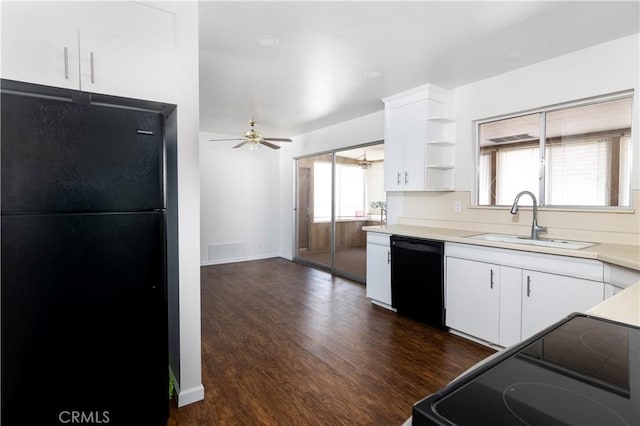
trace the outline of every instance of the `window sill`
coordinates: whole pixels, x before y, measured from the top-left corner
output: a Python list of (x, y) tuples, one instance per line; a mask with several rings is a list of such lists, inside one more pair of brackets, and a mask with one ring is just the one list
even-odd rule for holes
[[(553, 207), (546, 206), (542, 207), (538, 207), (538, 211), (555, 212), (565, 212), (588, 213), (600, 213), (623, 214), (635, 214), (635, 209), (628, 207), (569, 207), (557, 206)], [(509, 211), (512, 206), (502, 205), (500, 206), (469, 206), (469, 209), (484, 210), (504, 210)], [(532, 210), (532, 206), (520, 205), (517, 207), (522, 210), (528, 211)]]

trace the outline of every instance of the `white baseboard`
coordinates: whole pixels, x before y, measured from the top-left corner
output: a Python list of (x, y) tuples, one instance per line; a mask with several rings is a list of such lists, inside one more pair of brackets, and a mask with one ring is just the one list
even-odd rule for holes
[(247, 257), (218, 260), (213, 261), (203, 260), (200, 261), (201, 266), (206, 266), (222, 264), (242, 262), (254, 260), (258, 260), (271, 258), (280, 257), (278, 254), (261, 254), (263, 255), (245, 256)]
[(180, 386), (170, 366), (169, 367), (169, 374), (173, 381), (174, 385), (174, 392), (177, 396), (177, 402), (178, 408), (198, 401), (204, 400), (204, 387), (200, 385), (196, 387), (185, 390), (181, 390)]
[(204, 388), (201, 384), (199, 386), (185, 390), (178, 390), (178, 408), (198, 401), (204, 400)]
[(372, 299), (370, 299), (371, 303), (375, 305), (379, 306), (394, 312), (397, 312), (397, 310), (391, 306), (385, 303)]

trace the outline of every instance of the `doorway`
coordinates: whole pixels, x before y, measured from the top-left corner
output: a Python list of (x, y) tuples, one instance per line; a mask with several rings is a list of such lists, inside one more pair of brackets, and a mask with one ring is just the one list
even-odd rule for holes
[(296, 158), (296, 249), (294, 260), (328, 269), (337, 274), (364, 283), (366, 276), (366, 233), (362, 230), (362, 226), (382, 224), (385, 219), (381, 206), (386, 200), (383, 183), (384, 175), (384, 145), (379, 142), (304, 157)]

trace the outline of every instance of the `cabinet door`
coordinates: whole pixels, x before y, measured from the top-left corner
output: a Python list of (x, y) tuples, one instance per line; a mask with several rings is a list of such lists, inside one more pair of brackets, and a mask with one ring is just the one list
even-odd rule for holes
[(584, 312), (603, 300), (604, 283), (546, 273), (524, 270), (522, 288), (522, 340), (527, 338), (574, 312)]
[(43, 2), (35, 4), (31, 2), (2, 2), (2, 38), (1, 53), (2, 65), (1, 72), (2, 78), (71, 89), (79, 89), (78, 52), (78, 40), (76, 28), (68, 22), (64, 15), (67, 11), (67, 5), (53, 2)]
[(385, 111), (385, 142), (384, 146), (385, 154), (384, 164), (385, 186), (385, 191), (403, 191), (404, 166), (403, 162), (404, 156), (404, 148), (403, 143), (406, 134), (405, 119), (402, 108), (394, 108)]
[(500, 267), (496, 265), (463, 259), (446, 257), (446, 326), (492, 343), (498, 343), (499, 336), (500, 302)]
[(97, 2), (87, 11), (85, 19), (78, 22), (80, 46), (80, 79), (81, 90), (91, 92), (155, 101), (175, 103), (176, 83), (175, 14), (136, 2)]
[(385, 246), (376, 244), (367, 244), (366, 282), (366, 297), (385, 304), (391, 306), (390, 262), (390, 257), (389, 246)]
[(403, 186), (404, 191), (425, 191), (425, 158), (426, 130), (426, 114), (428, 101), (424, 100), (405, 106), (406, 112), (406, 136), (404, 142), (404, 164), (405, 168), (402, 178)]
[(155, 44), (133, 40), (117, 35), (83, 30), (80, 34), (80, 58), (81, 90), (95, 93), (99, 93), (160, 102), (175, 102), (175, 55), (172, 46), (159, 46)]

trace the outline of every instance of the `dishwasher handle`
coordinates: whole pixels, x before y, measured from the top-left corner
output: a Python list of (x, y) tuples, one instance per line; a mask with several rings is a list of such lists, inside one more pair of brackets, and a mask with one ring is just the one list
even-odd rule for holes
[(413, 251), (417, 251), (429, 253), (435, 253), (442, 254), (442, 247), (439, 245), (433, 245), (421, 243), (417, 243), (405, 241), (392, 241), (392, 247), (399, 249), (404, 249)]

